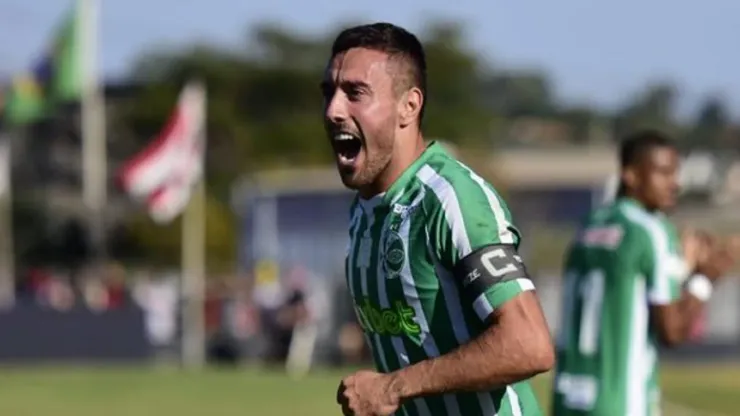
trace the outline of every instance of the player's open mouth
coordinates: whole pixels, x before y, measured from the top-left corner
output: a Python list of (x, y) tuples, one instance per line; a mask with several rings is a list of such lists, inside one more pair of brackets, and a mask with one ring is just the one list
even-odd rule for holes
[(353, 134), (345, 132), (339, 132), (334, 134), (332, 141), (333, 147), (336, 153), (340, 163), (345, 165), (352, 164), (355, 162), (361, 151), (362, 147), (362, 140)]

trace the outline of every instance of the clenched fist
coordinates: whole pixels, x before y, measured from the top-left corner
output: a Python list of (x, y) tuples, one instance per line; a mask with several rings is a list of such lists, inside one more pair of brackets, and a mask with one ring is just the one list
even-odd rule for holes
[(400, 408), (400, 396), (392, 375), (378, 373), (373, 371), (361, 370), (343, 379), (337, 393), (337, 403), (341, 405), (343, 414), (347, 416), (388, 416), (393, 414)]
[(733, 236), (728, 238), (712, 237), (708, 243), (709, 253), (705, 259), (697, 264), (697, 272), (705, 275), (711, 280), (718, 280), (732, 269), (735, 265), (740, 254), (740, 238)]

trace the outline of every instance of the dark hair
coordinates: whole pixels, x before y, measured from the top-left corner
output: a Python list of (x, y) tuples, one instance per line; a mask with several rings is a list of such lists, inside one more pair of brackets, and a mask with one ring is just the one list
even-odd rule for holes
[(640, 161), (648, 152), (656, 148), (666, 147), (676, 149), (676, 144), (670, 137), (656, 130), (642, 130), (628, 136), (621, 142), (620, 149), (620, 166), (623, 168), (634, 165)]
[(380, 22), (352, 27), (344, 30), (338, 35), (332, 46), (332, 57), (353, 48), (363, 48), (375, 50), (386, 53), (390, 59), (397, 59), (402, 60), (409, 70), (408, 82), (420, 89), (425, 99), (420, 110), (419, 117), (420, 123), (423, 116), (427, 93), (427, 70), (425, 54), (421, 43), (415, 35), (400, 27), (389, 23)]

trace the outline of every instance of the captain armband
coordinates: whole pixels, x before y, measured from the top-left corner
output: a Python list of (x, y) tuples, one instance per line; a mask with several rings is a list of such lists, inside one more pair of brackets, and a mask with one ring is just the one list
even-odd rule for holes
[(521, 279), (530, 280), (524, 264), (513, 245), (503, 244), (495, 244), (478, 249), (459, 261), (453, 269), (453, 274), (457, 279), (461, 279), (462, 292), (468, 299), (475, 300), (495, 285), (509, 281)]

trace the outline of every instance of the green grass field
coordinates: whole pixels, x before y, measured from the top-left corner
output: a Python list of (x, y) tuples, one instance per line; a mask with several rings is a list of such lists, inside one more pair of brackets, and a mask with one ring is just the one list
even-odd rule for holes
[[(328, 416), (340, 414), (334, 402), (336, 385), (345, 371), (327, 371), (317, 372), (297, 382), (279, 373), (247, 369), (228, 371), (209, 370), (200, 374), (179, 372), (175, 370), (155, 369), (110, 368), (100, 369), (62, 368), (26, 369), (6, 368), (0, 370), (0, 416), (203, 416), (207, 415), (230, 416), (258, 415), (263, 416)], [(686, 366), (665, 368), (663, 376), (666, 397), (671, 407), (666, 416), (697, 415), (737, 415), (740, 408), (740, 365), (718, 366)], [(535, 383), (544, 400), (549, 377), (540, 377)]]

